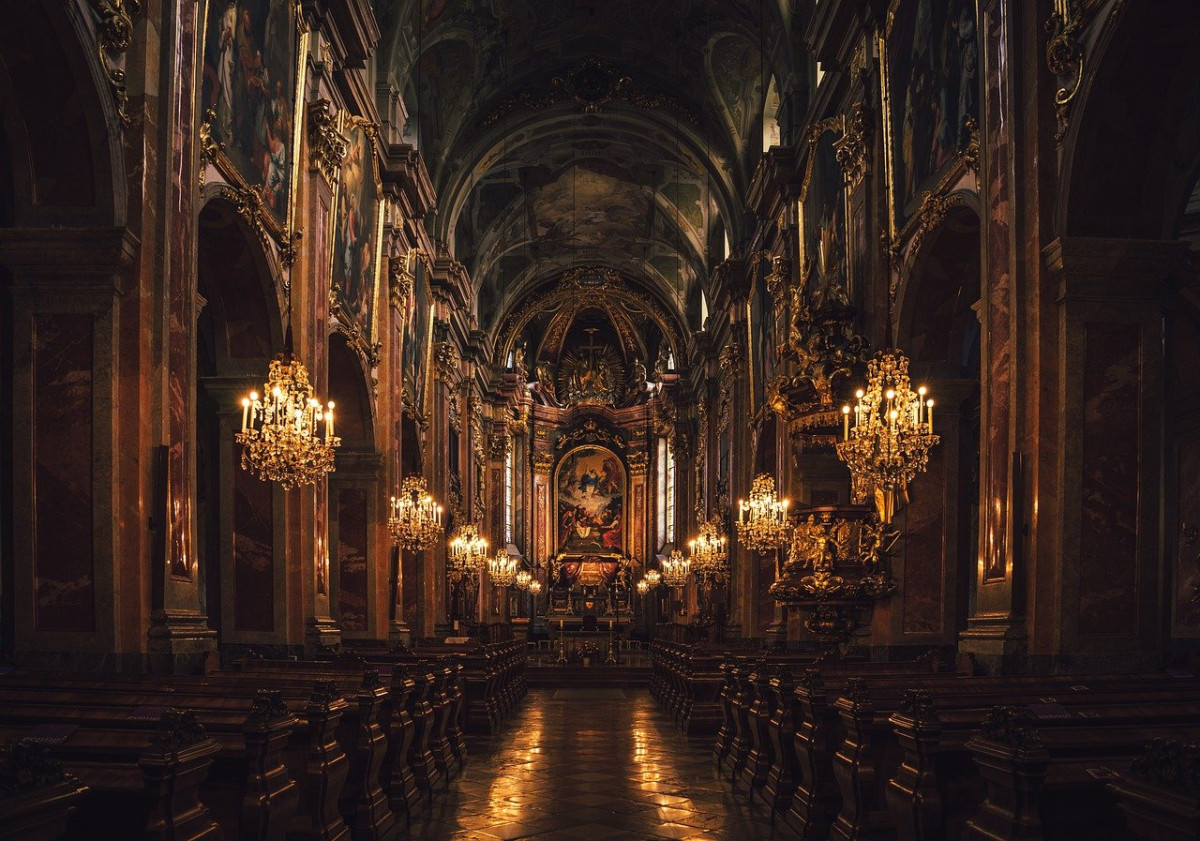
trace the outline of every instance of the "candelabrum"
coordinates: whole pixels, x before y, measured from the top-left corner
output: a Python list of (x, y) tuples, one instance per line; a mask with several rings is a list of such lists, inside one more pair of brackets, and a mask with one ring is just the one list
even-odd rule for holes
[(646, 578), (643, 578), (638, 580), (635, 586), (637, 591), (640, 596), (645, 596), (652, 587)]
[(498, 549), (496, 555), (488, 561), (487, 565), (489, 577), (494, 585), (502, 587), (508, 587), (515, 583), (519, 566), (518, 560), (508, 554), (503, 547)]
[(517, 572), (513, 583), (518, 588), (522, 590), (529, 590), (533, 582), (532, 579), (532, 575), (526, 570), (523, 569)]
[(281, 354), (270, 362), (267, 382), (262, 397), (255, 391), (242, 400), (243, 414), (242, 427), (234, 440), (243, 445), (242, 466), (262, 480), (278, 482), (285, 490), (297, 485), (313, 484), (335, 468), (334, 451), (341, 441), (334, 435), (333, 402), (323, 405), (314, 397), (306, 368), (299, 360)]
[(670, 587), (682, 587), (686, 585), (691, 572), (691, 561), (683, 556), (682, 552), (676, 549), (671, 552), (669, 557), (661, 561), (662, 571), (662, 581)]
[(448, 565), (451, 576), (456, 579), (468, 578), (477, 575), (486, 563), (488, 551), (488, 543), (479, 533), (477, 526), (473, 524), (467, 524), (461, 527), (449, 545)]
[(866, 502), (873, 494), (879, 517), (885, 522), (891, 522), (895, 509), (896, 495), (904, 493), (909, 482), (927, 467), (929, 449), (940, 440), (932, 431), (934, 400), (927, 398), (924, 385), (914, 392), (910, 386), (907, 358), (896, 351), (881, 351), (868, 363), (868, 388), (856, 391), (857, 405), (843, 405), (843, 439), (836, 447), (838, 455), (848, 466), (852, 479), (852, 496), (856, 503)]
[(442, 507), (438, 505), (428, 491), (424, 478), (416, 475), (405, 477), (398, 496), (391, 497), (391, 515), (388, 521), (389, 530), (394, 540), (407, 550), (418, 551), (429, 547), (443, 534), (442, 517)]
[(661, 576), (659, 570), (651, 569), (646, 571), (644, 578), (651, 590), (655, 588), (660, 584)]
[(700, 524), (697, 538), (689, 542), (692, 567), (701, 583), (705, 585), (717, 585), (724, 581), (728, 573), (726, 539), (719, 519), (715, 517)]
[(765, 553), (775, 550), (786, 544), (791, 530), (791, 524), (788, 517), (789, 500), (776, 498), (774, 478), (767, 474), (761, 474), (753, 480), (749, 501), (739, 500), (739, 520), (737, 525), (739, 539), (749, 550)]

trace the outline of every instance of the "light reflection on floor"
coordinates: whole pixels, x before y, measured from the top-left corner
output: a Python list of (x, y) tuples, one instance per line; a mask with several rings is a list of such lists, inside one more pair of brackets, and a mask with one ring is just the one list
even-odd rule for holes
[[(620, 700), (612, 690), (597, 691), (592, 699), (577, 691), (563, 692), (557, 700), (553, 689), (534, 689), (498, 736), (488, 739), (473, 738), (468, 744), (470, 753), (464, 775), (439, 794), (432, 811), (415, 817), (406, 837), (426, 841), (446, 839), (569, 841), (599, 841), (610, 839), (771, 839), (768, 811), (760, 801), (747, 805), (744, 786), (735, 795), (726, 779), (719, 778), (711, 762), (710, 739), (684, 739), (644, 689), (625, 689)], [(786, 838), (792, 834), (781, 827), (777, 837)]]

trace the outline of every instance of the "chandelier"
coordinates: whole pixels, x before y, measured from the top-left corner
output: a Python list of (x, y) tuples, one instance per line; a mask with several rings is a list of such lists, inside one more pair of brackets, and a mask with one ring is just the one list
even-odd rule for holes
[(670, 587), (681, 587), (686, 585), (691, 572), (691, 561), (683, 556), (680, 550), (674, 549), (668, 558), (661, 560), (662, 572), (662, 580)]
[(660, 582), (661, 576), (658, 570), (650, 569), (645, 574), (644, 579), (650, 588), (656, 588)]
[(719, 519), (715, 517), (700, 524), (698, 537), (689, 542), (689, 547), (692, 565), (702, 583), (718, 583), (723, 580), (728, 571), (727, 560), (726, 541)]
[[(241, 466), (262, 480), (279, 482), (285, 490), (297, 485), (310, 485), (335, 469), (334, 449), (340, 445), (340, 439), (334, 436), (333, 401), (324, 406), (313, 397), (307, 369), (299, 360), (281, 354), (271, 361), (263, 396), (254, 391), (242, 400), (243, 421), (241, 430), (234, 439), (243, 446)], [(324, 436), (318, 433), (323, 424)]]
[(528, 589), (531, 595), (536, 596), (542, 591), (542, 585), (540, 581), (535, 579), (528, 584)]
[(749, 550), (764, 553), (775, 550), (786, 544), (791, 527), (788, 515), (789, 500), (776, 498), (774, 478), (767, 474), (761, 474), (753, 480), (749, 501), (739, 500), (739, 520), (737, 525), (739, 539)]
[(443, 534), (442, 521), (442, 507), (436, 503), (427, 489), (425, 478), (414, 475), (405, 478), (398, 496), (391, 497), (391, 515), (388, 521), (389, 530), (394, 540), (408, 551), (419, 551), (429, 547)]
[(650, 585), (646, 578), (641, 578), (636, 584), (636, 589), (639, 595), (644, 596), (649, 592)]
[(532, 575), (526, 570), (522, 569), (516, 574), (514, 582), (515, 586), (522, 590), (528, 590), (532, 583)]
[(456, 537), (449, 543), (449, 567), (452, 576), (458, 579), (478, 574), (486, 562), (488, 550), (488, 543), (479, 533), (475, 524), (466, 524), (458, 530)]
[(891, 523), (897, 492), (903, 493), (911, 480), (926, 469), (929, 449), (941, 439), (932, 433), (934, 400), (927, 398), (924, 385), (914, 392), (910, 386), (907, 358), (897, 351), (881, 351), (868, 364), (868, 387), (855, 393), (859, 403), (853, 407), (853, 423), (850, 405), (843, 406), (843, 441), (836, 445), (837, 454), (848, 466), (852, 479), (852, 496), (856, 503), (864, 503), (873, 492), (880, 519)]
[(508, 554), (507, 550), (503, 547), (498, 549), (496, 555), (487, 562), (489, 577), (494, 585), (505, 587), (513, 585), (516, 581), (518, 569), (518, 560)]

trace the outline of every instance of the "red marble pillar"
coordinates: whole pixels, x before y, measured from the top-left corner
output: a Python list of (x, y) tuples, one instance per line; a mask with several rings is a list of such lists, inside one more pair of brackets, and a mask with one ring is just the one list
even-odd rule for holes
[(981, 78), (987, 79), (982, 104), (980, 187), (982, 207), (982, 331), (981, 354), (980, 527), (979, 558), (975, 574), (976, 607), (961, 638), (961, 649), (994, 662), (998, 669), (1005, 658), (1024, 652), (1025, 632), (1019, 586), (1014, 577), (1019, 560), (1013, 534), (1023, 526), (1022, 513), (1012, 509), (1021, 504), (1020, 487), (1014, 487), (1015, 412), (1020, 411), (1013, 398), (1023, 365), (1015, 338), (1016, 315), (1014, 305), (1020, 267), (1015, 237), (1018, 231), (1017, 177), (1014, 168), (1014, 123), (1019, 103), (1014, 101), (1013, 32), (1012, 0), (989, 0), (980, 9)]
[(1058, 562), (1052, 571), (1037, 569), (1036, 590), (1031, 597), (1031, 619), (1035, 631), (1030, 651), (1064, 667), (1136, 668), (1153, 665), (1163, 629), (1161, 502), (1164, 393), (1162, 291), (1165, 282), (1184, 264), (1188, 243), (1117, 239), (1072, 238), (1053, 242), (1045, 249), (1049, 278), (1056, 285), (1061, 368), (1056, 388), (1060, 414), (1057, 479), (1060, 490), (1055, 513), (1060, 524)]

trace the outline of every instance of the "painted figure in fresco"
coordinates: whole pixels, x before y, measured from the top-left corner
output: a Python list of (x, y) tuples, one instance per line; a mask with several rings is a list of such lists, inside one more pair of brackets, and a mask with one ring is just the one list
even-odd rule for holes
[(223, 136), (227, 137), (232, 134), (233, 116), (233, 97), (235, 89), (235, 35), (237, 27), (238, 7), (236, 2), (230, 2), (222, 15), (218, 33), (219, 53), (217, 73), (216, 110), (219, 125)]
[(906, 85), (904, 110), (902, 154), (904, 166), (904, 196), (913, 195), (919, 183), (918, 156), (922, 150), (931, 149), (933, 128), (942, 115), (933, 100), (934, 70), (931, 0), (918, 0), (909, 60), (909, 77)]

